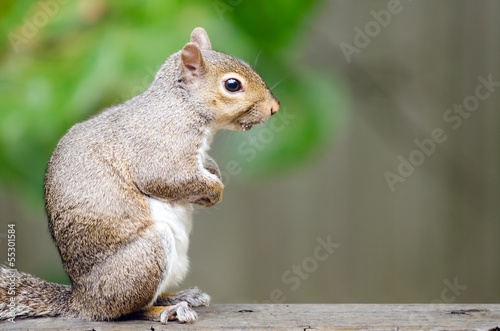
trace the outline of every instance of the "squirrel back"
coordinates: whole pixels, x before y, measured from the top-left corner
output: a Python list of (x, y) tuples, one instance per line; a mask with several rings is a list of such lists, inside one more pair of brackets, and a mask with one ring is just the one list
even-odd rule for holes
[[(68, 286), (52, 284), (31, 276), (13, 272), (19, 280), (16, 289), (17, 306), (14, 312), (17, 317), (42, 316), (71, 316), (94, 320), (112, 320), (135, 312), (139, 317), (165, 321), (174, 317), (186, 321), (196, 320), (196, 313), (186, 308), (186, 301), (192, 306), (208, 304), (209, 296), (192, 290), (180, 299), (161, 297), (168, 288), (182, 281), (187, 272), (189, 263), (187, 256), (191, 219), (192, 203), (209, 207), (221, 201), (223, 188), (220, 172), (214, 160), (207, 154), (211, 140), (219, 129), (246, 130), (265, 121), (279, 110), (279, 103), (258, 74), (247, 64), (229, 55), (212, 50), (208, 36), (203, 28), (196, 28), (184, 48), (167, 59), (146, 91), (122, 104), (107, 109), (86, 121), (75, 125), (62, 137), (48, 163), (45, 181), (45, 199), (50, 231), (72, 284)], [(0, 276), (0, 318), (7, 318), (9, 312), (5, 304), (11, 297), (4, 289), (9, 271), (2, 269)], [(160, 303), (176, 303), (162, 310), (154, 307)]]

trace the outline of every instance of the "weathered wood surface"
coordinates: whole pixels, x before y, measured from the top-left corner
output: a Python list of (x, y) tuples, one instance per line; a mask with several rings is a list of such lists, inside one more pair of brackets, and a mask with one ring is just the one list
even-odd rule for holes
[(90, 322), (72, 319), (51, 318), (19, 319), (13, 323), (4, 321), (0, 323), (0, 330), (52, 329), (63, 330), (150, 330), (210, 330), (225, 329), (232, 330), (236, 329), (249, 330), (489, 330), (500, 331), (500, 304), (455, 304), (451, 305), (425, 304), (278, 304), (240, 304), (236, 305), (222, 304), (216, 304), (209, 307), (198, 308), (199, 320), (193, 324), (181, 324), (177, 322), (172, 322), (167, 325), (153, 322), (133, 320), (112, 322)]

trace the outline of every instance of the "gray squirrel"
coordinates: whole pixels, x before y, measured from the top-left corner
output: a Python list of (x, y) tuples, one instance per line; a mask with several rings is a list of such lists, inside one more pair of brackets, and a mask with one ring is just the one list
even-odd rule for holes
[[(246, 130), (267, 120), (280, 109), (279, 102), (256, 72), (247, 64), (229, 55), (212, 50), (208, 35), (203, 28), (195, 28), (191, 35), (191, 41), (167, 59), (146, 91), (122, 104), (109, 108), (84, 122), (74, 125), (60, 140), (48, 163), (44, 191), (50, 231), (72, 285), (52, 284), (36, 277), (0, 267), (0, 319), (45, 316), (75, 317), (90, 320), (114, 320), (126, 316), (163, 322), (175, 319), (181, 322), (194, 322), (198, 317), (192, 307), (209, 305), (210, 297), (196, 287), (175, 293), (166, 293), (167, 289), (181, 282), (187, 273), (189, 263), (187, 255), (193, 204), (210, 207), (222, 199), (223, 185), (217, 163), (207, 154), (212, 138), (218, 130)], [(12, 291), (6, 290), (13, 279), (15, 286)]]

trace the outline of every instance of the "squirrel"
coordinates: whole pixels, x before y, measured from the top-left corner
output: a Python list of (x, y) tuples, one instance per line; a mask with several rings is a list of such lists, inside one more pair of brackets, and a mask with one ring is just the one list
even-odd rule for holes
[[(128, 317), (166, 323), (170, 320), (193, 323), (198, 317), (193, 307), (209, 305), (210, 296), (195, 287), (175, 293), (167, 293), (167, 289), (180, 283), (187, 274), (189, 263), (187, 255), (193, 204), (209, 207), (221, 201), (224, 186), (217, 164), (207, 153), (213, 136), (220, 129), (245, 131), (267, 120), (279, 110), (280, 104), (259, 75), (246, 63), (232, 56), (213, 50), (208, 36), (204, 28), (195, 28), (189, 41), (181, 50), (171, 55), (160, 68), (150, 86), (141, 94), (121, 104), (108, 108), (87, 120), (73, 126), (59, 141), (47, 165), (44, 188), (45, 208), (49, 222), (49, 229), (72, 285), (55, 284), (5, 267), (0, 268), (0, 319), (46, 316), (74, 317), (88, 320), (107, 321)], [(13, 280), (15, 287), (8, 289)]]

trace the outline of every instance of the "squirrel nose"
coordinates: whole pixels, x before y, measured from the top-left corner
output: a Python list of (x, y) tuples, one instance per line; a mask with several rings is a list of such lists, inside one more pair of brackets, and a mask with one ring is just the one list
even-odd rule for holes
[(272, 100), (270, 112), (271, 112), (271, 116), (277, 113), (280, 107), (280, 103), (278, 99), (273, 96), (273, 100)]

